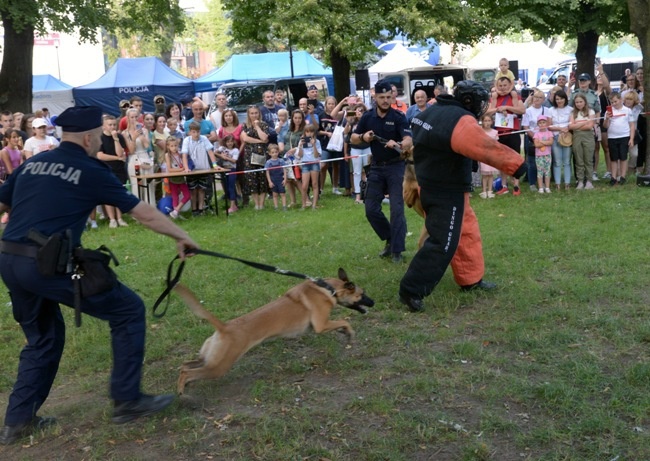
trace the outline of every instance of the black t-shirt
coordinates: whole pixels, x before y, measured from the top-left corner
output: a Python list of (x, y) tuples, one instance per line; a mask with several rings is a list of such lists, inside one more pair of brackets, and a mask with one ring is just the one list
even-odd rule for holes
[[(115, 160), (105, 161), (106, 164), (110, 166), (112, 170), (116, 173), (121, 173), (126, 171), (125, 162), (117, 158), (117, 153), (116, 153), (114, 141), (111, 135), (106, 135), (102, 132), (101, 139), (101, 146), (99, 151), (107, 155), (115, 156), (116, 158)], [(119, 133), (117, 134), (121, 147), (126, 150), (126, 143), (124, 137)]]

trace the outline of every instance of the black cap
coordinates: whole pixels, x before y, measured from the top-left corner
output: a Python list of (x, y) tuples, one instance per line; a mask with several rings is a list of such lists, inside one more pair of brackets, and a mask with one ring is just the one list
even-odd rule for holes
[(308, 91), (317, 90), (318, 88), (314, 85), (313, 84), (308, 87)]
[(591, 78), (590, 74), (586, 73), (583, 73), (579, 75), (578, 80), (580, 81), (584, 81), (591, 80)]
[(100, 107), (94, 106), (75, 106), (67, 109), (57, 117), (56, 121), (56, 125), (61, 127), (64, 132), (82, 132), (89, 131), (102, 126), (102, 111)]
[(375, 91), (375, 94), (389, 93), (392, 92), (392, 87), (390, 83), (386, 80), (383, 80), (383, 79), (376, 82), (374, 87)]

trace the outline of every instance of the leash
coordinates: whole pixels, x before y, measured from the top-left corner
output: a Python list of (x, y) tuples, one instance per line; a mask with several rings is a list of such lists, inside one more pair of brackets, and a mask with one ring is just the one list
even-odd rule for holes
[[(277, 267), (257, 262), (246, 260), (220, 253), (201, 249), (194, 249), (186, 251), (186, 255), (205, 255), (239, 262), (257, 269), (282, 275), (308, 280), (329, 291), (334, 297), (337, 291), (321, 278), (316, 278), (303, 274), (287, 270), (284, 270)], [(177, 254), (170, 262), (167, 269), (167, 274), (166, 287), (153, 305), (153, 316), (157, 318), (162, 318), (166, 313), (169, 306), (169, 296), (175, 285), (179, 282), (185, 266), (185, 260), (180, 263), (174, 275), (172, 277), (174, 262), (180, 258)], [(158, 313), (157, 310), (165, 299), (167, 299), (166, 305), (162, 311)]]

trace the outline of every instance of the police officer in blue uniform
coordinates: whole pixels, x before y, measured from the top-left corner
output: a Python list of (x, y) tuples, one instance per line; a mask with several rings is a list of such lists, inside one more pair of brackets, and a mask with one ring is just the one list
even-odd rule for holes
[[(396, 264), (404, 260), (401, 254), (405, 249), (406, 225), (402, 187), (405, 164), (399, 152), (412, 148), (411, 130), (404, 114), (392, 108), (392, 89), (390, 83), (381, 79), (375, 85), (375, 95), (376, 107), (368, 111), (363, 115), (351, 137), (351, 144), (370, 143), (372, 158), (368, 175), (365, 205), (366, 216), (372, 227), (381, 240), (386, 242), (384, 249), (380, 254), (381, 257), (391, 257)], [(386, 193), (389, 195), (390, 207), (390, 222), (381, 210), (382, 202)]]
[[(45, 236), (67, 235), (73, 247), (79, 246), (87, 217), (98, 204), (108, 204), (130, 214), (146, 227), (176, 240), (178, 253), (183, 257), (185, 250), (199, 248), (187, 234), (154, 208), (130, 194), (105, 164), (95, 158), (101, 143), (102, 115), (100, 107), (71, 107), (58, 116), (57, 123), (63, 130), (62, 142), (58, 148), (32, 157), (17, 169), (0, 188), (0, 213), (11, 209), (11, 218), (0, 241), (0, 274), (11, 295), (13, 315), (23, 330), (27, 343), (20, 355), (17, 378), (9, 398), (4, 424), (0, 432), (0, 444), (10, 444), (38, 429), (54, 423), (55, 419), (37, 416), (38, 411), (48, 396), (57, 372), (65, 341), (65, 325), (59, 305), (74, 306), (74, 290), (70, 273), (59, 271), (53, 275), (43, 275), (37, 258), (39, 247), (28, 235), (34, 230)], [(160, 411), (172, 402), (173, 395), (152, 396), (141, 393), (141, 380), (145, 335), (145, 305), (138, 295), (118, 281), (112, 289), (81, 300), (81, 312), (106, 321), (110, 324), (113, 353), (113, 367), (110, 380), (110, 393), (115, 405), (112, 419), (114, 423), (122, 423)]]

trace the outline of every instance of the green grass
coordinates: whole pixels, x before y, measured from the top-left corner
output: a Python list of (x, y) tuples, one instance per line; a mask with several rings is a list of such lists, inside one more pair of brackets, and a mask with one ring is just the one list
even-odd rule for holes
[[(111, 425), (107, 385), (111, 361), (108, 325), (84, 316), (82, 329), (74, 329), (72, 310), (64, 309), (68, 327), (66, 348), (57, 380), (42, 412), (59, 417), (58, 428), (35, 437), (33, 446), (0, 448), (0, 459), (173, 460), (215, 459), (242, 460), (612, 460), (650, 460), (650, 319), (648, 315), (648, 207), (650, 190), (629, 185), (613, 188), (600, 183), (594, 191), (572, 191), (541, 195), (529, 193), (525, 183), (523, 195), (471, 200), (482, 227), (487, 278), (500, 284), (496, 293), (462, 293), (448, 272), (426, 303), (425, 314), (409, 314), (397, 299), (398, 282), (407, 268), (376, 257), (383, 245), (372, 232), (359, 205), (326, 193), (319, 211), (242, 211), (229, 218), (204, 217), (179, 222), (204, 248), (316, 276), (334, 276), (339, 266), (377, 302), (366, 316), (340, 308), (333, 311), (333, 318), (347, 317), (358, 334), (351, 348), (338, 333), (272, 340), (253, 349), (221, 380), (192, 383), (181, 398), (164, 414), (122, 426)], [(156, 320), (149, 311), (163, 287), (167, 262), (174, 256), (174, 243), (135, 224), (126, 229), (108, 229), (105, 222), (98, 231), (85, 234), (85, 246), (107, 245), (119, 256), (119, 278), (138, 292), (148, 305), (147, 347), (143, 385), (148, 392), (174, 392), (180, 363), (194, 357), (212, 329), (195, 317), (173, 296), (167, 316)], [(276, 298), (300, 280), (255, 270), (236, 262), (199, 256), (188, 261), (183, 280), (217, 316), (227, 321)], [(0, 322), (0, 407), (6, 405), (24, 338), (12, 318), (6, 293), (0, 294)], [(408, 209), (407, 261), (413, 256), (422, 220)]]

